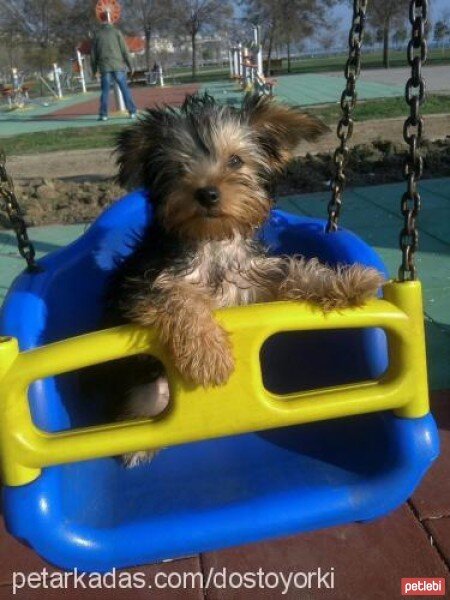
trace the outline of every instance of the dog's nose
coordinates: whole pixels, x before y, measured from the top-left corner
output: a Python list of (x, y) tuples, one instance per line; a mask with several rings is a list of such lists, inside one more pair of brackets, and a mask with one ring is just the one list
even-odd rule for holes
[(215, 206), (219, 202), (220, 196), (220, 192), (218, 188), (213, 186), (198, 188), (195, 193), (195, 197), (200, 204), (205, 207), (211, 207)]

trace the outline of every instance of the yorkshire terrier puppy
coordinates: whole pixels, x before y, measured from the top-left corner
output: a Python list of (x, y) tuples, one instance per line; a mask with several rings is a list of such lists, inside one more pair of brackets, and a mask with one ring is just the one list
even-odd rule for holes
[[(268, 189), (271, 179), (282, 172), (302, 140), (314, 141), (328, 129), (322, 122), (298, 109), (280, 104), (266, 97), (247, 96), (240, 110), (218, 104), (209, 95), (188, 97), (180, 111), (169, 107), (148, 109), (140, 120), (120, 134), (117, 145), (120, 184), (129, 187), (143, 187), (150, 190), (154, 211), (153, 222), (136, 244), (132, 253), (119, 267), (110, 286), (109, 303), (115, 322), (131, 322), (155, 328), (182, 377), (203, 386), (223, 385), (228, 379), (234, 366), (228, 334), (215, 320), (212, 312), (215, 308), (278, 300), (308, 301), (327, 309), (359, 305), (376, 293), (383, 280), (376, 270), (357, 265), (331, 268), (314, 260), (285, 256), (270, 256), (257, 240), (256, 232), (268, 217), (272, 204)], [(169, 403), (169, 388), (162, 365), (155, 360), (134, 358), (135, 368), (126, 368), (127, 374), (121, 385), (128, 388), (125, 403), (119, 411), (121, 419), (146, 419), (159, 414)], [(124, 461), (129, 467), (150, 460), (154, 453), (143, 451), (124, 456)]]

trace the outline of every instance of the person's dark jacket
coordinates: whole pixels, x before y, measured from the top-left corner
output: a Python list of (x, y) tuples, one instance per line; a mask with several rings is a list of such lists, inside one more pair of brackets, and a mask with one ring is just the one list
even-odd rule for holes
[(130, 55), (124, 37), (120, 31), (110, 24), (104, 24), (97, 31), (92, 44), (91, 53), (91, 66), (93, 74), (98, 72), (103, 73), (111, 71), (124, 71), (126, 66), (131, 70), (133, 69)]

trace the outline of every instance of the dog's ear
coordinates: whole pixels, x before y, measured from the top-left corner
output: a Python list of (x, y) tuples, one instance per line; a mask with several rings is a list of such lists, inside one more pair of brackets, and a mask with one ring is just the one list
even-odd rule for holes
[(118, 168), (117, 181), (122, 187), (129, 188), (143, 187), (150, 188), (152, 184), (152, 179), (157, 170), (155, 162), (158, 155), (158, 149), (164, 146), (165, 141), (173, 129), (173, 125), (177, 117), (175, 111), (169, 107), (146, 109), (133, 125), (123, 130), (117, 135), (115, 151)]
[(270, 170), (275, 172), (282, 170), (295, 154), (295, 150), (301, 141), (315, 141), (322, 135), (330, 130), (322, 121), (315, 117), (301, 111), (300, 107), (293, 107), (281, 104), (267, 96), (247, 95), (244, 100), (241, 113), (243, 120), (249, 124), (255, 131), (259, 142), (268, 158)]

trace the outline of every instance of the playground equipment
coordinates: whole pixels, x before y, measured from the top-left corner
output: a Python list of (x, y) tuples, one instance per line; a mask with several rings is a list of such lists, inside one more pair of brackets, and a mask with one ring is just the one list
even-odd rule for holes
[[(20, 72), (17, 68), (11, 68), (11, 84), (2, 86), (0, 91), (3, 101), (10, 110), (14, 110), (26, 108), (29, 105), (49, 106), (49, 101), (45, 100), (31, 99), (29, 95), (30, 85), (25, 84), (25, 74)], [(39, 76), (38, 79), (49, 91), (53, 97), (57, 98), (57, 95), (55, 91), (43, 77)]]
[(41, 81), (57, 100), (61, 100), (65, 94), (86, 93), (86, 85), (84, 71), (84, 58), (78, 49), (75, 49), (74, 56), (67, 61), (66, 66), (64, 70), (55, 63), (45, 79), (43, 77)]
[(119, 21), (121, 16), (121, 6), (117, 0), (98, 0), (95, 8), (96, 16), (97, 20), (101, 22), (106, 20), (109, 23), (115, 23)]
[(240, 80), (242, 72), (241, 73), (242, 55), (242, 45), (240, 42), (238, 45), (230, 47), (229, 52), (230, 74), (230, 79)]
[(19, 73), (18, 68), (11, 68), (11, 86), (4, 86), (0, 91), (10, 110), (23, 108), (30, 101), (29, 94), (29, 87), (24, 84), (24, 75)]
[[(188, 384), (179, 377), (154, 331), (129, 325), (96, 332), (102, 313), (102, 295), (114, 265), (130, 252), (130, 239), (152, 221), (151, 192), (136, 191), (111, 207), (75, 243), (36, 262), (4, 164), (0, 161), (0, 189), (18, 236), (19, 248), (30, 268), (13, 283), (0, 314), (0, 454), (3, 484), (3, 510), (9, 531), (32, 546), (48, 560), (62, 567), (97, 571), (188, 555), (225, 546), (381, 516), (401, 503), (410, 495), (438, 453), (438, 437), (434, 421), (429, 412), (421, 290), (414, 264), (417, 237), (416, 222), (420, 200), (416, 182), (420, 179), (421, 106), (424, 87), (420, 69), (427, 52), (423, 26), (427, 17), (427, 0), (411, 0), (412, 43), (410, 52), (412, 71), (405, 96), (412, 109), (404, 130), (411, 151), (407, 159), (408, 190), (401, 199), (405, 225), (401, 233), (402, 262), (398, 280), (386, 284), (382, 298), (371, 300), (364, 307), (324, 313), (305, 303), (273, 303), (217, 310), (216, 318), (230, 333), (237, 366), (226, 386), (204, 390)], [(366, 0), (355, 0), (339, 137), (328, 222), (274, 211), (260, 234), (275, 253), (300, 253), (333, 264), (361, 263), (385, 270), (376, 253), (353, 234), (337, 226), (345, 178), (345, 161), (352, 132)], [(77, 369), (139, 353), (152, 353), (165, 363), (173, 399), (172, 410), (155, 420), (100, 425), (104, 398), (81, 398)], [(111, 456), (145, 447), (164, 448), (151, 464), (131, 471)]]
[[(79, 91), (86, 92), (86, 88), (84, 74), (83, 59), (78, 50), (76, 60), (71, 61), (71, 69), (75, 72), (74, 73), (64, 72), (58, 64), (54, 63), (45, 77), (38, 75), (37, 80), (48, 92), (52, 101), (57, 101), (63, 99), (64, 95), (64, 91), (75, 92)], [(11, 85), (3, 86), (0, 90), (2, 97), (10, 109), (22, 109), (29, 105), (34, 105), (49, 106), (49, 99), (41, 100), (34, 98), (30, 98), (29, 93), (30, 86), (25, 83), (25, 75), (16, 68), (11, 68)], [(75, 69), (73, 64), (77, 65)]]
[(241, 42), (240, 44), (230, 47), (229, 54), (230, 78), (237, 80), (245, 92), (254, 92), (264, 94), (273, 95), (273, 91), (276, 81), (272, 79), (265, 78), (263, 68), (263, 61), (262, 46), (260, 40), (260, 30), (259, 26), (254, 25), (252, 29), (253, 35), (253, 41), (250, 47), (242, 46)]
[(61, 82), (60, 78), (61, 78), (62, 71), (60, 67), (55, 63), (53, 65), (53, 76), (56, 94), (59, 99), (62, 99), (63, 97)]
[(55, 62), (52, 66), (52, 68), (45, 78), (41, 76), (38, 78), (41, 82), (57, 100), (63, 99), (63, 89), (64, 75), (62, 69)]
[(157, 85), (164, 88), (164, 78), (162, 66), (159, 64), (155, 64), (154, 68), (150, 71), (146, 72), (146, 81), (147, 85)]
[(86, 86), (85, 73), (84, 58), (77, 47), (75, 50), (75, 60), (73, 63), (73, 69), (76, 81), (78, 80), (82, 93), (86, 93)]

